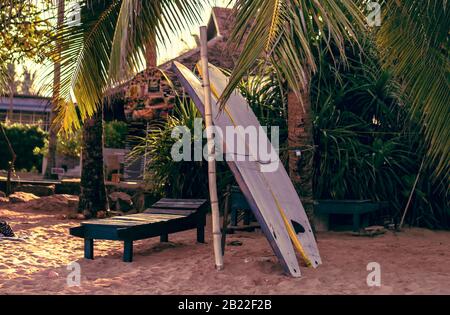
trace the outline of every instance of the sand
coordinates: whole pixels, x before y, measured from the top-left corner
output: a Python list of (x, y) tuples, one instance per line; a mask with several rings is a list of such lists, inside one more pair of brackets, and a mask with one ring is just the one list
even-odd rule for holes
[[(135, 243), (135, 262), (128, 264), (121, 262), (122, 245), (118, 242), (95, 241), (96, 260), (92, 261), (83, 259), (83, 241), (68, 235), (68, 228), (77, 226), (79, 222), (67, 219), (64, 206), (50, 212), (40, 211), (37, 207), (24, 204), (15, 205), (3, 204), (0, 208), (0, 219), (6, 219), (22, 241), (0, 241), (0, 294), (262, 294), (266, 295), (291, 294), (450, 294), (450, 232), (410, 229), (400, 233), (391, 232), (374, 238), (355, 237), (345, 233), (328, 232), (317, 234), (318, 243), (324, 263), (318, 270), (302, 268), (303, 277), (295, 280), (284, 275), (263, 234), (257, 233), (239, 233), (228, 237), (228, 241), (236, 243), (242, 242), (242, 246), (228, 246), (225, 258), (225, 270), (219, 273), (214, 270), (212, 242), (209, 225), (207, 231), (207, 244), (195, 244), (196, 232), (192, 231), (171, 235), (169, 244), (160, 244), (157, 238)], [(366, 266), (372, 262), (380, 263), (381, 270), (381, 287), (368, 287), (366, 280), (369, 273)], [(71, 287), (67, 286), (67, 278), (71, 272), (67, 267), (73, 261), (81, 266), (81, 287)]]

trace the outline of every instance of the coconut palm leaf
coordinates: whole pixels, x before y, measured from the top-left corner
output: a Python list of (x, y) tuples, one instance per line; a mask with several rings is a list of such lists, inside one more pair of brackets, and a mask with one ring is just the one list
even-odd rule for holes
[(449, 126), (450, 116), (450, 70), (449, 47), (450, 12), (450, 2), (441, 0), (404, 0), (400, 1), (391, 1), (385, 6), (383, 21), (378, 36), (378, 43), (381, 50), (385, 66), (389, 67), (404, 86), (412, 101), (413, 114), (421, 115), (428, 146), (428, 163), (434, 165), (436, 175), (442, 175), (448, 179), (450, 174), (450, 130)]
[(223, 96), (224, 99), (228, 98), (243, 76), (251, 70), (257, 60), (262, 57), (268, 59), (286, 79), (291, 89), (298, 94), (307, 87), (311, 74), (317, 70), (317, 65), (313, 55), (319, 41), (325, 42), (329, 50), (332, 43), (337, 49), (338, 55), (345, 58), (345, 51), (344, 46), (346, 39), (355, 38), (354, 31), (363, 27), (362, 15), (355, 1), (349, 0), (257, 0), (250, 1), (244, 0), (237, 0), (235, 6), (237, 14), (235, 28), (231, 38), (234, 43), (244, 43), (243, 50), (230, 79), (230, 83)]
[[(101, 102), (106, 84), (107, 67), (109, 63), (109, 57), (114, 31), (114, 27), (120, 8), (120, 2), (115, 0), (102, 2), (93, 0), (89, 2), (85, 1), (81, 4), (81, 23), (75, 26), (65, 26), (56, 39), (64, 42), (60, 57), (58, 55), (59, 51), (55, 51), (54, 58), (60, 58), (61, 67), (60, 99), (57, 109), (57, 124), (66, 130), (75, 129), (80, 127), (82, 119), (92, 116)], [(76, 103), (72, 101), (74, 95)]]
[(186, 1), (180, 0), (151, 1), (133, 0), (123, 0), (119, 16), (116, 24), (111, 56), (111, 60), (109, 70), (110, 80), (114, 83), (119, 83), (131, 77), (135, 71), (137, 66), (142, 64), (141, 53), (146, 43), (159, 41), (165, 44), (170, 43), (172, 34), (184, 29), (185, 27), (198, 21), (199, 14), (203, 7), (203, 1), (195, 0)]
[[(56, 39), (64, 42), (62, 54), (55, 50), (54, 58), (59, 58), (62, 66), (60, 98), (57, 121), (63, 129), (79, 128), (82, 120), (92, 115), (100, 105), (108, 89), (128, 78), (141, 65), (140, 54), (144, 48), (144, 44), (156, 38), (163, 42), (167, 42), (169, 32), (180, 31), (190, 23), (199, 20), (199, 14), (204, 0), (163, 0), (153, 1), (131, 0), (81, 0), (81, 23), (74, 26), (65, 26)], [(77, 104), (71, 100), (73, 95)]]

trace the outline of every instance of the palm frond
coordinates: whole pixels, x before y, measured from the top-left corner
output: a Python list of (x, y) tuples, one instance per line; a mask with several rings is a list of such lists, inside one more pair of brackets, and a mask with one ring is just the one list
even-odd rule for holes
[(339, 1), (335, 0), (326, 0), (322, 1), (314, 0), (256, 0), (252, 1), (236, 0), (235, 9), (237, 13), (236, 24), (231, 40), (235, 44), (244, 43), (243, 50), (230, 79), (230, 83), (223, 95), (224, 99), (228, 98), (243, 76), (250, 71), (259, 58), (270, 59), (272, 63), (287, 81), (291, 89), (298, 94), (307, 87), (311, 73), (317, 72), (317, 65), (314, 56), (314, 52), (317, 48), (317, 43), (323, 41), (330, 50), (333, 43), (341, 57), (345, 57), (344, 43), (348, 39), (355, 38), (354, 31), (363, 27), (364, 24), (361, 13), (356, 3), (350, 0)]
[[(140, 0), (82, 0), (81, 25), (73, 26), (66, 26), (59, 35), (65, 44), (60, 59), (62, 67), (60, 97), (61, 101), (58, 110), (57, 122), (66, 130), (80, 127), (81, 121), (91, 116), (101, 104), (107, 90), (126, 79), (142, 65), (141, 54), (145, 44), (156, 39), (162, 42), (167, 42), (169, 32), (180, 31), (191, 22), (199, 20), (199, 13), (202, 7), (203, 0), (191, 0), (185, 1), (175, 0), (144, 1)], [(76, 101), (76, 105), (72, 102), (71, 91)], [(59, 56), (57, 51), (54, 56)]]
[(450, 174), (450, 129), (448, 125), (450, 118), (450, 70), (449, 47), (450, 11), (450, 2), (439, 0), (404, 0), (402, 1), (391, 1), (387, 6), (381, 28), (378, 34), (378, 43), (383, 55), (383, 59), (385, 66), (389, 67), (404, 86), (412, 101), (413, 114), (421, 115), (427, 142), (429, 143), (428, 154), (429, 164), (434, 164), (436, 175), (442, 175), (448, 179)]
[(7, 73), (6, 65), (1, 59), (0, 62), (0, 94), (3, 94), (5, 91), (7, 87), (8, 78)]
[[(107, 81), (107, 71), (109, 63), (109, 58), (114, 32), (114, 28), (120, 8), (120, 0), (101, 1), (94, 0), (92, 1), (84, 1), (81, 5), (81, 20), (80, 24), (73, 26), (66, 25), (60, 32), (55, 40), (63, 41), (61, 56), (56, 50), (54, 54), (54, 59), (59, 58), (61, 65), (61, 74), (59, 102), (58, 101), (56, 124), (65, 130), (78, 129), (81, 125), (81, 121), (86, 118), (92, 116), (101, 102)], [(76, 103), (72, 101), (74, 95)]]
[(145, 48), (145, 43), (152, 42), (156, 45), (158, 41), (164, 44), (170, 43), (170, 39), (174, 33), (178, 33), (192, 24), (199, 22), (200, 18), (199, 14), (203, 8), (204, 1), (200, 0), (163, 0), (157, 1), (123, 0), (120, 12), (116, 26), (115, 31), (111, 55), (111, 60), (109, 70), (109, 77), (112, 84), (120, 83), (130, 78), (135, 71), (142, 65), (141, 53)]

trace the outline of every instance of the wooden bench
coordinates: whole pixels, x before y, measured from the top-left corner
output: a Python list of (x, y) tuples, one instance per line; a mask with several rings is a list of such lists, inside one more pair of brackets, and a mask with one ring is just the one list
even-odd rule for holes
[(86, 259), (94, 259), (94, 239), (123, 241), (124, 245), (123, 262), (132, 262), (133, 258), (133, 241), (141, 240), (159, 236), (162, 242), (168, 242), (170, 234), (193, 229), (197, 229), (197, 241), (204, 244), (204, 231), (206, 223), (207, 201), (203, 200), (171, 199), (163, 199), (141, 214), (112, 217), (112, 218), (82, 222), (80, 227), (70, 228), (70, 234), (84, 239), (84, 255)]
[(353, 221), (353, 232), (359, 232), (362, 227), (367, 227), (368, 223), (368, 214), (381, 210), (389, 204), (385, 202), (373, 202), (370, 200), (319, 200), (315, 202), (314, 210), (316, 214), (322, 215), (339, 214), (343, 214), (352, 215)]
[[(229, 234), (232, 234), (236, 231), (246, 231), (253, 232), (255, 229), (260, 227), (256, 220), (250, 207), (243, 194), (238, 186), (232, 186), (228, 188), (228, 192), (225, 203), (227, 209), (224, 214), (225, 221), (228, 222), (228, 214), (230, 217), (230, 223), (223, 227), (224, 231)], [(238, 225), (242, 221), (244, 225)]]

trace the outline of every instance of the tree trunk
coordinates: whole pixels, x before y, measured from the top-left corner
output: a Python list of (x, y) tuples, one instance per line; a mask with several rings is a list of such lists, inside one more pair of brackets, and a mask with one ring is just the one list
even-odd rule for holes
[(11, 159), (8, 164), (8, 168), (6, 184), (6, 190), (5, 192), (7, 196), (8, 196), (13, 193), (12, 190), (11, 181), (11, 177), (14, 170), (16, 158), (16, 156), (15, 152), (7, 135), (3, 125), (0, 122), (0, 128), (2, 132), (2, 134), (8, 147), (10, 155), (11, 155)]
[(146, 65), (147, 69), (157, 67), (157, 56), (156, 37), (155, 39), (149, 42), (145, 45), (145, 55)]
[(295, 93), (290, 91), (288, 95), (288, 134), (290, 151), (289, 156), (289, 170), (290, 176), (301, 198), (302, 202), (309, 217), (313, 215), (313, 160), (314, 154), (313, 131), (313, 116), (310, 99), (309, 87), (301, 92), (302, 101), (300, 101)]
[(8, 77), (9, 83), (8, 81), (9, 93), (9, 105), (5, 121), (6, 123), (10, 122), (11, 124), (13, 121), (13, 117), (14, 105), (13, 100), (14, 102), (14, 96), (17, 92), (17, 87), (16, 83), (15, 78), (16, 73), (14, 64), (8, 64), (7, 67)]
[(103, 147), (103, 113), (100, 107), (98, 111), (92, 118), (85, 120), (83, 127), (82, 167), (81, 186), (81, 190), (78, 211), (84, 214), (86, 218), (96, 217), (98, 212), (109, 210), (106, 189), (104, 180)]
[[(53, 177), (51, 171), (56, 165), (56, 156), (57, 138), (58, 128), (55, 124), (56, 111), (58, 103), (60, 100), (60, 91), (61, 69), (61, 65), (59, 60), (61, 52), (61, 40), (58, 39), (56, 44), (58, 53), (57, 59), (54, 64), (53, 90), (52, 103), (52, 109), (50, 115), (49, 140), (47, 158), (47, 164), (44, 176), (45, 178), (50, 179)], [(60, 29), (62, 28), (64, 21), (64, 13), (65, 9), (64, 0), (58, 0), (58, 9), (57, 28)]]

